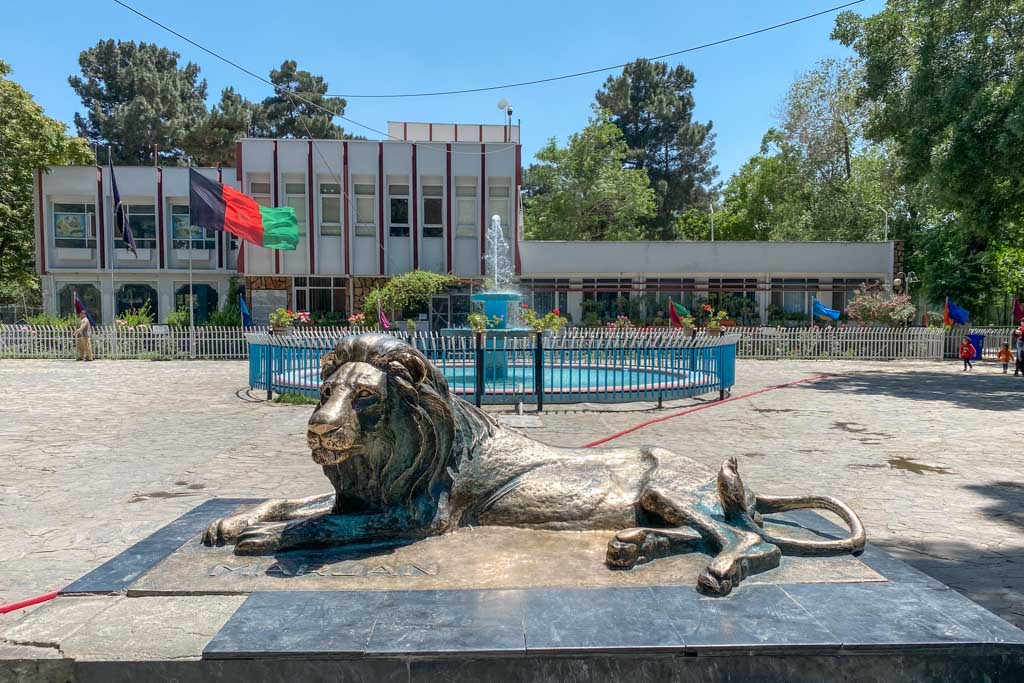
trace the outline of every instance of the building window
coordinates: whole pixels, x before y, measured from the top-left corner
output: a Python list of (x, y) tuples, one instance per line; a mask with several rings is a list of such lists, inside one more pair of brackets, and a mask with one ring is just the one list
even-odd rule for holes
[(155, 204), (129, 204), (123, 206), (137, 247), (142, 248), (156, 248), (157, 244), (156, 235), (156, 217)]
[(512, 239), (512, 230), (510, 206), (510, 189), (508, 179), (497, 179), (491, 178), (488, 184), (488, 222), (495, 214), (500, 217), (503, 233), (507, 241)]
[(54, 244), (59, 248), (96, 248), (96, 226), (95, 205), (91, 203), (54, 203), (53, 208)]
[(340, 184), (333, 182), (323, 182), (319, 183), (320, 199), (320, 236), (341, 236), (342, 232), (341, 217), (341, 189)]
[(185, 204), (176, 204), (171, 206), (172, 244), (174, 249), (215, 250), (215, 238), (213, 232), (197, 226), (190, 225), (189, 218), (189, 206)]
[(438, 238), (443, 237), (443, 184), (439, 181), (425, 181), (422, 188), (423, 200), (423, 237), (428, 238)]
[(389, 235), (393, 237), (409, 237), (409, 184), (403, 180), (395, 183), (389, 177), (388, 192), (390, 210), (389, 219)]
[(477, 194), (476, 179), (471, 177), (456, 177), (456, 237), (476, 237), (479, 230), (479, 217), (477, 209)]
[(376, 222), (376, 183), (371, 176), (370, 178), (362, 180), (357, 179), (354, 185), (355, 202), (355, 236), (373, 236), (377, 235)]
[[(193, 315), (195, 324), (201, 324), (207, 321), (211, 313), (218, 309), (218, 293), (210, 284), (192, 284), (192, 295)], [(188, 310), (189, 302), (189, 285), (185, 284), (178, 287), (175, 293), (175, 310)]]
[(117, 290), (116, 303), (116, 316), (131, 310), (142, 310), (148, 307), (148, 311), (152, 314), (154, 319), (158, 319), (158, 298), (156, 289), (148, 284), (124, 284)]
[(818, 278), (773, 278), (771, 282), (771, 305), (781, 308), (787, 313), (807, 314), (810, 307), (808, 293), (819, 291)]
[(260, 205), (266, 207), (272, 207), (271, 185), (268, 180), (258, 180), (250, 178), (250, 196)]
[(347, 294), (345, 278), (336, 277), (296, 277), (294, 281), (294, 293), (295, 309), (315, 313), (335, 313), (339, 324), (345, 313)]
[(290, 207), (294, 210), (299, 229), (300, 236), (306, 233), (307, 208), (306, 201), (306, 183), (299, 178), (293, 177), (289, 177), (285, 179), (285, 206)]
[(103, 319), (100, 292), (94, 284), (68, 284), (61, 288), (58, 295), (58, 311), (61, 316), (75, 315), (74, 298), (76, 293), (92, 318), (97, 324), (101, 324)]

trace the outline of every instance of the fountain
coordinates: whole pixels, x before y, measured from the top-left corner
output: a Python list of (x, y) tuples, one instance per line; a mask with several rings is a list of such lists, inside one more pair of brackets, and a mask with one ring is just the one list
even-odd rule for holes
[(514, 266), (510, 246), (504, 236), (500, 216), (494, 214), (486, 234), (485, 267), (485, 276), (491, 280), (491, 285), (487, 290), (471, 295), (471, 301), (483, 304), (483, 312), (489, 319), (498, 318), (500, 322), (491, 329), (495, 330), (506, 330), (525, 331), (527, 328), (516, 325), (519, 319), (518, 310), (522, 295), (513, 289)]

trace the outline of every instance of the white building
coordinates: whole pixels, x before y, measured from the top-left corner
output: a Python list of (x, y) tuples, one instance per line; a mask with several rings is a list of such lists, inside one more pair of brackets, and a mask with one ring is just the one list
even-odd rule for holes
[(557, 306), (576, 322), (623, 312), (650, 318), (663, 311), (668, 297), (690, 304), (703, 299), (740, 309), (750, 321), (809, 311), (811, 297), (841, 308), (850, 292), (865, 281), (888, 282), (903, 264), (900, 243), (632, 242), (534, 242), (522, 240), (521, 151), (517, 126), (390, 122), (387, 141), (272, 139), (240, 139), (234, 169), (200, 169), (206, 175), (245, 192), (266, 206), (293, 206), (300, 222), (300, 243), (295, 251), (273, 251), (238, 242), (229, 235), (188, 227), (188, 168), (115, 167), (118, 185), (139, 250), (135, 257), (114, 236), (109, 171), (92, 167), (60, 167), (38, 172), (35, 193), (38, 271), (42, 278), (44, 306), (50, 312), (70, 313), (75, 292), (104, 323), (123, 310), (149, 303), (159, 320), (187, 305), (190, 273), (199, 321), (227, 302), (230, 279), (237, 275), (255, 319), (261, 322), (278, 305), (342, 317), (359, 308), (366, 293), (387, 278), (416, 268), (459, 275), (465, 284), (432, 301), (430, 323), (435, 329), (457, 321), (470, 311), (469, 293), (483, 282), (485, 234), (491, 215), (500, 215), (527, 302), (543, 312)]

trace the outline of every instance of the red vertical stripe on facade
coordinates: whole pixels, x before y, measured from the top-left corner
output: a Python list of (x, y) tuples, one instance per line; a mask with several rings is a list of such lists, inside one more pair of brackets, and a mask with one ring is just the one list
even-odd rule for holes
[(521, 145), (517, 144), (515, 150), (515, 191), (511, 199), (514, 205), (511, 208), (514, 217), (513, 232), (514, 265), (516, 276), (522, 276), (522, 268), (520, 252), (520, 238), (519, 233), (521, 216), (519, 211), (521, 184), (522, 186)]
[(383, 142), (378, 142), (378, 199), (379, 221), (378, 231), (379, 235), (379, 275), (385, 275), (385, 258), (384, 195), (384, 172), (383, 149)]
[(43, 169), (37, 169), (37, 196), (39, 228), (39, 245), (38, 249), (40, 256), (40, 275), (46, 275), (46, 263), (47, 243), (45, 233), (45, 217), (43, 187)]
[(156, 167), (157, 212), (157, 233), (159, 260), (159, 266), (162, 270), (165, 266), (165, 234), (164, 213), (163, 190), (163, 181), (162, 168)]
[(99, 255), (99, 265), (100, 269), (106, 268), (105, 259), (105, 223), (104, 219), (105, 209), (105, 200), (103, 186), (102, 168), (97, 165), (97, 207), (98, 229)]
[[(279, 207), (279, 189), (278, 166), (278, 148), (277, 141), (274, 140), (272, 150), (272, 166), (273, 178), (272, 182), (273, 194), (273, 206)], [(274, 270), (275, 274), (280, 274), (280, 250), (274, 250)]]
[(404, 140), (408, 140), (407, 126), (407, 122), (403, 122), (403, 134), (402, 139)]
[[(230, 244), (229, 235), (226, 231), (220, 231), (217, 242), (218, 269), (224, 269), (224, 252), (226, 248), (225, 244), (225, 240), (228, 240), (228, 245)], [(217, 172), (217, 182), (223, 184), (223, 176), (221, 167), (218, 165)], [(161, 185), (162, 183), (162, 172), (161, 174)]]
[(240, 184), (243, 180), (242, 165), (242, 142), (236, 142), (235, 152), (236, 158), (236, 179)]
[(417, 159), (417, 144), (412, 144), (411, 162), (412, 218), (411, 230), (412, 238), (413, 270), (418, 269), (419, 265), (418, 258), (418, 211), (417, 188), (418, 184)]
[(478, 127), (478, 141), (482, 143), (483, 141), (483, 124), (480, 124), (476, 127)]
[(451, 145), (449, 142), (446, 146), (446, 178), (445, 182), (446, 204), (446, 268), (448, 273), (453, 272), (452, 253), (452, 192)]
[(343, 221), (344, 243), (344, 274), (349, 275), (351, 271), (350, 264), (350, 252), (352, 243), (350, 235), (349, 196), (349, 172), (348, 149), (348, 141), (343, 142), (343, 184), (342, 188), (344, 217)]
[[(486, 275), (485, 264), (486, 236), (487, 225), (486, 222), (486, 191), (487, 187), (486, 170), (486, 145), (481, 144), (481, 152), (480, 157), (481, 161), (480, 180), (480, 211), (481, 221), (480, 244), (480, 276)], [(478, 128), (482, 131), (482, 125)]]
[(314, 191), (313, 168), (313, 142), (309, 140), (307, 154), (308, 160), (307, 189), (308, 193), (307, 228), (307, 237), (309, 248), (309, 272), (311, 275), (316, 273), (315, 264), (316, 264), (315, 253), (316, 232), (314, 229)]
[(454, 137), (456, 142), (460, 141), (458, 135), (459, 131), (459, 124), (455, 122), (454, 127)]
[(428, 123), (428, 139), (429, 141), (433, 141), (433, 134), (432, 136), (433, 129), (433, 125), (432, 123)]

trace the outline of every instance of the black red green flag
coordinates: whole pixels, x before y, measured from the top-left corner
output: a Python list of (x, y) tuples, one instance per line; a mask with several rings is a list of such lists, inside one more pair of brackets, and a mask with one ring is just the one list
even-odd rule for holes
[(224, 230), (244, 240), (268, 249), (295, 250), (299, 239), (299, 229), (294, 209), (290, 207), (263, 207), (250, 197), (230, 187), (209, 179), (190, 167), (190, 225), (213, 230)]
[(683, 327), (681, 319), (683, 317), (688, 317), (690, 314), (688, 310), (683, 305), (676, 303), (669, 299), (668, 303), (669, 315), (672, 327)]

